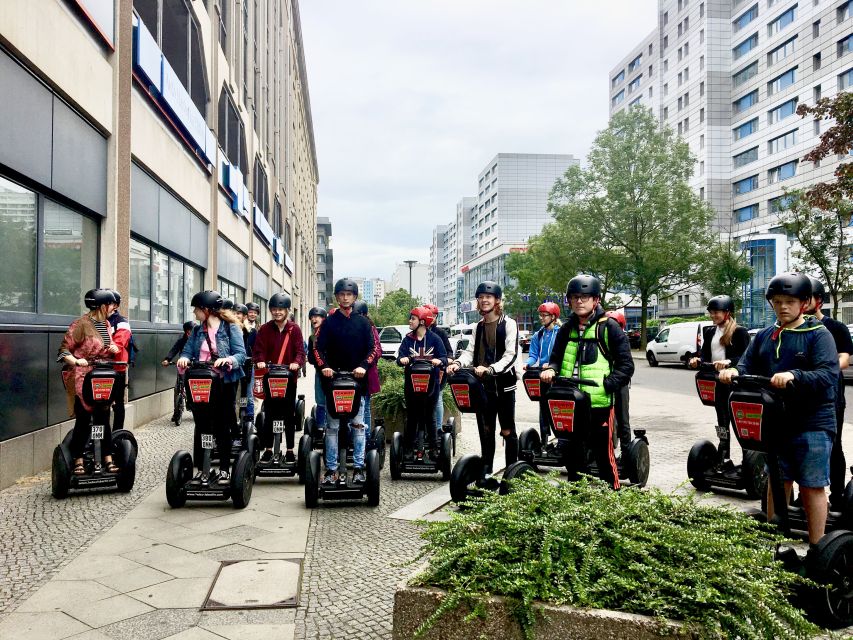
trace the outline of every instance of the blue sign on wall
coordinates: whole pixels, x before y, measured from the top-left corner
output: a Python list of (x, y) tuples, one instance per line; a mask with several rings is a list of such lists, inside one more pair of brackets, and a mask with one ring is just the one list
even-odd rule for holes
[(254, 209), (254, 227), (256, 234), (267, 246), (271, 246), (274, 238), (274, 233), (272, 229), (261, 210), (255, 204)]

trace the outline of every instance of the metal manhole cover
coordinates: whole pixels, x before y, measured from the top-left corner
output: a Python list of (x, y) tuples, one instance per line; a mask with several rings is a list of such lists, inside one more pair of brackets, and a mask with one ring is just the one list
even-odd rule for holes
[(297, 607), (300, 590), (302, 559), (297, 559), (223, 561), (201, 610), (269, 608)]

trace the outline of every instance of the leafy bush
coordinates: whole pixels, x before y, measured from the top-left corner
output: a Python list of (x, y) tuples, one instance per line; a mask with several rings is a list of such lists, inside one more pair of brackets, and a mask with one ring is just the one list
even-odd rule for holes
[[(387, 419), (396, 419), (405, 415), (406, 407), (404, 392), (404, 369), (392, 361), (383, 360), (378, 363), (378, 371), (380, 379), (381, 391), (371, 397), (374, 410), (377, 414), (383, 416)], [(443, 400), (445, 411), (451, 411), (455, 409), (455, 404), (448, 386), (443, 391)]]
[(514, 480), (514, 491), (504, 497), (488, 491), (446, 522), (429, 522), (422, 534), (426, 544), (416, 561), (429, 557), (427, 568), (412, 580), (415, 585), (440, 587), (448, 592), (441, 605), (418, 631), (423, 634), (446, 612), (464, 603), (481, 616), (487, 595), (505, 596), (517, 603), (516, 616), (529, 639), (535, 622), (534, 601), (589, 608), (600, 608), (699, 623), (706, 638), (808, 638), (818, 630), (785, 597), (800, 579), (774, 560), (774, 547), (783, 538), (736, 509), (703, 505), (692, 495), (665, 494), (656, 489), (611, 491), (602, 481), (586, 478), (572, 484), (533, 474)]

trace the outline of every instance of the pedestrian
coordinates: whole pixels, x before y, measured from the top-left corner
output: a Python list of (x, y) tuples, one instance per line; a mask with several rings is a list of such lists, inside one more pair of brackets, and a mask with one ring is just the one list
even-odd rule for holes
[(314, 345), (320, 328), (327, 316), (326, 310), (319, 307), (314, 307), (309, 310), (308, 318), (311, 324), (311, 331), (307, 343), (307, 359), (310, 364), (314, 365), (315, 371), (314, 392), (316, 409), (315, 416), (315, 425), (323, 430), (326, 426), (326, 410), (325, 395), (322, 385), (322, 375), (320, 369), (314, 356)]

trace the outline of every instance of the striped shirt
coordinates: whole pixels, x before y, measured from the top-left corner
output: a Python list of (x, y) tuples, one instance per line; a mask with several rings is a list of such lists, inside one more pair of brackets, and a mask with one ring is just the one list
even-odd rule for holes
[[(101, 338), (105, 346), (112, 344), (111, 336), (108, 325), (106, 322), (96, 320), (89, 315), (89, 320), (91, 321)], [(58, 354), (57, 363), (69, 356), (74, 356), (68, 350), (63, 350)]]

